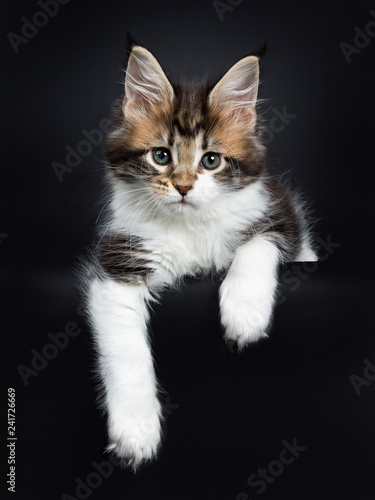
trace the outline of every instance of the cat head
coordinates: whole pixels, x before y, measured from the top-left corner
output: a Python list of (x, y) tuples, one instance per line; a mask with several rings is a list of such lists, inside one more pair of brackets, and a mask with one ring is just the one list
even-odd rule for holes
[(110, 176), (116, 185), (130, 186), (149, 196), (162, 209), (170, 213), (182, 214), (200, 210), (215, 202), (218, 197), (229, 196), (257, 180), (264, 170), (265, 149), (261, 142), (256, 110), (259, 75), (259, 59), (255, 56), (247, 56), (239, 61), (213, 86), (205, 82), (185, 82), (171, 84), (155, 57), (142, 46), (134, 46), (131, 51), (126, 72), (124, 98), (115, 114), (114, 127), (107, 140), (106, 150)]

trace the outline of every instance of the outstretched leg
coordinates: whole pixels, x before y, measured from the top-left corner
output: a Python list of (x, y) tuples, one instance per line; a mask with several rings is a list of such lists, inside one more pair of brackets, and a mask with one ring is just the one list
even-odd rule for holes
[(95, 278), (91, 283), (88, 298), (90, 316), (94, 331), (98, 357), (99, 374), (103, 385), (103, 401), (108, 414), (108, 430), (109, 440), (108, 451), (112, 451), (126, 463), (130, 463), (135, 467), (143, 460), (152, 458), (156, 453), (160, 440), (160, 429), (161, 407), (158, 400), (154, 367), (146, 330), (148, 317), (147, 302), (151, 296), (145, 284), (130, 285), (110, 279)]

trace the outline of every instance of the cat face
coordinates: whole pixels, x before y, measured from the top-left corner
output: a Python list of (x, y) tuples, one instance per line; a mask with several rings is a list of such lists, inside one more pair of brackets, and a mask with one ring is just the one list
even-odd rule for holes
[(171, 85), (157, 61), (145, 48), (135, 46), (130, 54), (125, 81), (125, 97), (117, 112), (114, 129), (107, 140), (107, 154), (112, 180), (135, 186), (143, 196), (147, 193), (159, 206), (170, 213), (185, 213), (206, 208), (218, 198), (229, 195), (258, 179), (263, 170), (265, 152), (260, 140), (255, 108), (258, 84), (258, 59), (253, 56), (246, 57), (233, 66), (214, 87), (206, 83), (182, 83)]

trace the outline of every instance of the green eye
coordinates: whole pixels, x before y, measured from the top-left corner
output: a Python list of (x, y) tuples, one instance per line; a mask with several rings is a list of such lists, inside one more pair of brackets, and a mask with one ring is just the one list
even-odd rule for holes
[(153, 158), (156, 163), (160, 165), (167, 165), (171, 160), (171, 155), (170, 151), (166, 148), (158, 148), (153, 150)]
[(220, 157), (218, 154), (209, 152), (210, 153), (207, 153), (202, 157), (201, 164), (205, 169), (211, 170), (215, 169), (219, 166), (220, 162)]

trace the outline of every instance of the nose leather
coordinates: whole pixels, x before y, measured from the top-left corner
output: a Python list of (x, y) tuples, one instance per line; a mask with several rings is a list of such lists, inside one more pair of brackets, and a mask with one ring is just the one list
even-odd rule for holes
[(193, 186), (181, 185), (175, 185), (174, 187), (177, 189), (182, 196), (186, 196), (189, 190), (192, 189)]

